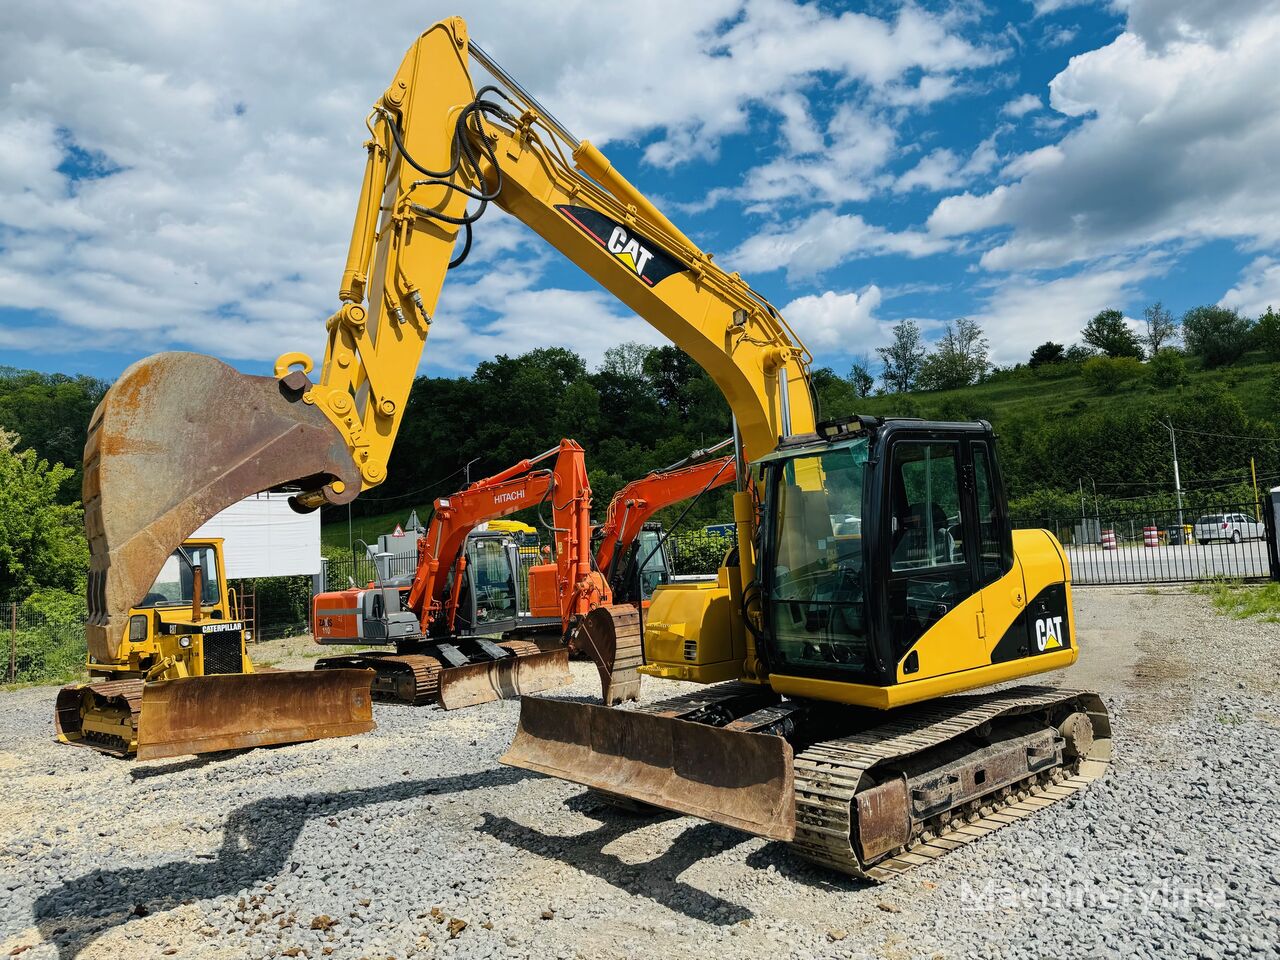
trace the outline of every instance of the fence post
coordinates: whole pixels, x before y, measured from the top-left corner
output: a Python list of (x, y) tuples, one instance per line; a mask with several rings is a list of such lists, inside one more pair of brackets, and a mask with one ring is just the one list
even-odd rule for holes
[(17, 625), (17, 603), (10, 603), (11, 609), (11, 638), (9, 664), (9, 682), (16, 682), (16, 647)]

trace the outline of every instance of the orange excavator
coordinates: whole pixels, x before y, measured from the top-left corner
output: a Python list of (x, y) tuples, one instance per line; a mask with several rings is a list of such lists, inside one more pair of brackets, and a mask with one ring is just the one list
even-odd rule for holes
[[(567, 647), (543, 652), (536, 643), (519, 639), (493, 642), (474, 632), (502, 633), (503, 613), (515, 614), (515, 589), (510, 565), (500, 564), (497, 586), (468, 575), (467, 538), (479, 524), (550, 502), (556, 546), (556, 561), (529, 569), (530, 591), (552, 592), (566, 636), (580, 617), (609, 598), (607, 584), (590, 565), (590, 491), (582, 446), (567, 438), (557, 446), (436, 501), (433, 518), (418, 544), (418, 563), (410, 584), (371, 584), (368, 588), (322, 593), (313, 599), (313, 634), (318, 643), (370, 642), (395, 645), (396, 653), (369, 651), (319, 660), (316, 669), (369, 668), (374, 670), (373, 696), (378, 699), (416, 704), (433, 703), (452, 709), (547, 689), (570, 682)], [(484, 613), (460, 632), (459, 613), (467, 588), (485, 592), (497, 604), (476, 604)], [(632, 640), (638, 666), (640, 640), (638, 628)], [(532, 469), (554, 456), (552, 469)]]
[[(429, 527), (419, 542), (418, 564), (413, 577), (318, 594), (313, 601), (313, 634), (319, 644), (394, 643), (396, 653), (373, 651), (322, 658), (315, 669), (373, 668), (375, 699), (415, 704), (440, 703), (446, 710), (534, 692), (568, 683), (568, 650), (580, 650), (596, 663), (607, 704), (638, 696), (641, 635), (640, 609), (647, 598), (643, 574), (662, 541), (650, 521), (656, 510), (732, 482), (736, 475), (733, 457), (683, 466), (727, 444), (696, 452), (682, 462), (629, 483), (611, 500), (605, 524), (590, 533), (589, 515), (591, 495), (581, 446), (566, 438), (559, 445), (437, 501)], [(550, 499), (557, 559), (528, 569), (528, 602), (531, 621), (558, 620), (565, 648), (545, 651), (528, 639), (487, 640), (519, 628), (517, 568), (503, 537), (473, 533), (479, 525), (543, 503)], [(532, 468), (554, 455), (557, 459), (549, 471)], [(587, 552), (592, 541), (598, 544), (594, 558)]]

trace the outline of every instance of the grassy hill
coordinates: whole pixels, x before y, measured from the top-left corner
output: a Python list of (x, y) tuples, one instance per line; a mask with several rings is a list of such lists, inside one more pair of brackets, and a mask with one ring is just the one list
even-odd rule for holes
[(1137, 398), (1171, 403), (1200, 387), (1221, 386), (1237, 399), (1249, 418), (1280, 422), (1280, 363), (1269, 361), (1259, 352), (1245, 356), (1238, 364), (1214, 370), (1189, 369), (1183, 384), (1159, 388), (1147, 375), (1118, 384), (1114, 392), (1104, 392), (1088, 380), (1079, 364), (1056, 364), (1034, 370), (1024, 367), (998, 373), (986, 382), (956, 390), (875, 396), (858, 401), (858, 409), (872, 415), (923, 415), (933, 417), (984, 418), (995, 423), (1033, 409), (1046, 416), (1106, 412), (1132, 403)]

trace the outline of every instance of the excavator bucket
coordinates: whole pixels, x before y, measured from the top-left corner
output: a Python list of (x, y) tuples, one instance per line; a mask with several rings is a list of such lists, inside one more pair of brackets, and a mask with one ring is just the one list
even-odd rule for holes
[(268, 377), (243, 375), (214, 358), (190, 353), (164, 353), (147, 358), (129, 367), (103, 397), (91, 422), (84, 457), (83, 499), (90, 555), (88, 646), (91, 654), (102, 662), (117, 660), (129, 609), (144, 596), (165, 561), (187, 536), (219, 511), (254, 493), (295, 483), (324, 490), (342, 503), (360, 493), (360, 475), (339, 432), (316, 407), (301, 400), (307, 380), (297, 372), (287, 382)]
[(511, 699), (565, 685), (572, 680), (568, 665), (568, 651), (564, 649), (523, 654), (501, 660), (444, 669), (440, 676), (439, 701), (444, 709), (451, 710), (500, 699)]
[(500, 762), (584, 785), (598, 790), (778, 840), (792, 840), (795, 833), (794, 781), (791, 745), (781, 737), (714, 727), (661, 715), (537, 697), (524, 697), (515, 738)]
[(571, 646), (589, 656), (595, 663), (600, 676), (603, 702), (607, 707), (626, 700), (638, 700), (642, 680), (637, 670), (643, 661), (641, 619), (639, 610), (628, 603), (592, 609), (582, 620), (572, 638)]
[(143, 760), (248, 748), (354, 735), (374, 730), (370, 686), (374, 672), (367, 670), (330, 670), (322, 671), (279, 671), (186, 678), (149, 682), (143, 686), (137, 726), (137, 758)]

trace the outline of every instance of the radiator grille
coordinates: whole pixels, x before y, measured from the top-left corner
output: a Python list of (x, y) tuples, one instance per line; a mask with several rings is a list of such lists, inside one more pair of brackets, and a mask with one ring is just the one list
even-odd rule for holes
[(237, 674), (242, 672), (241, 651), (241, 635), (237, 632), (226, 632), (203, 636), (204, 666), (205, 675), (222, 674)]
[(697, 644), (696, 640), (685, 640), (683, 650), (683, 656), (686, 661), (693, 662), (697, 660)]

